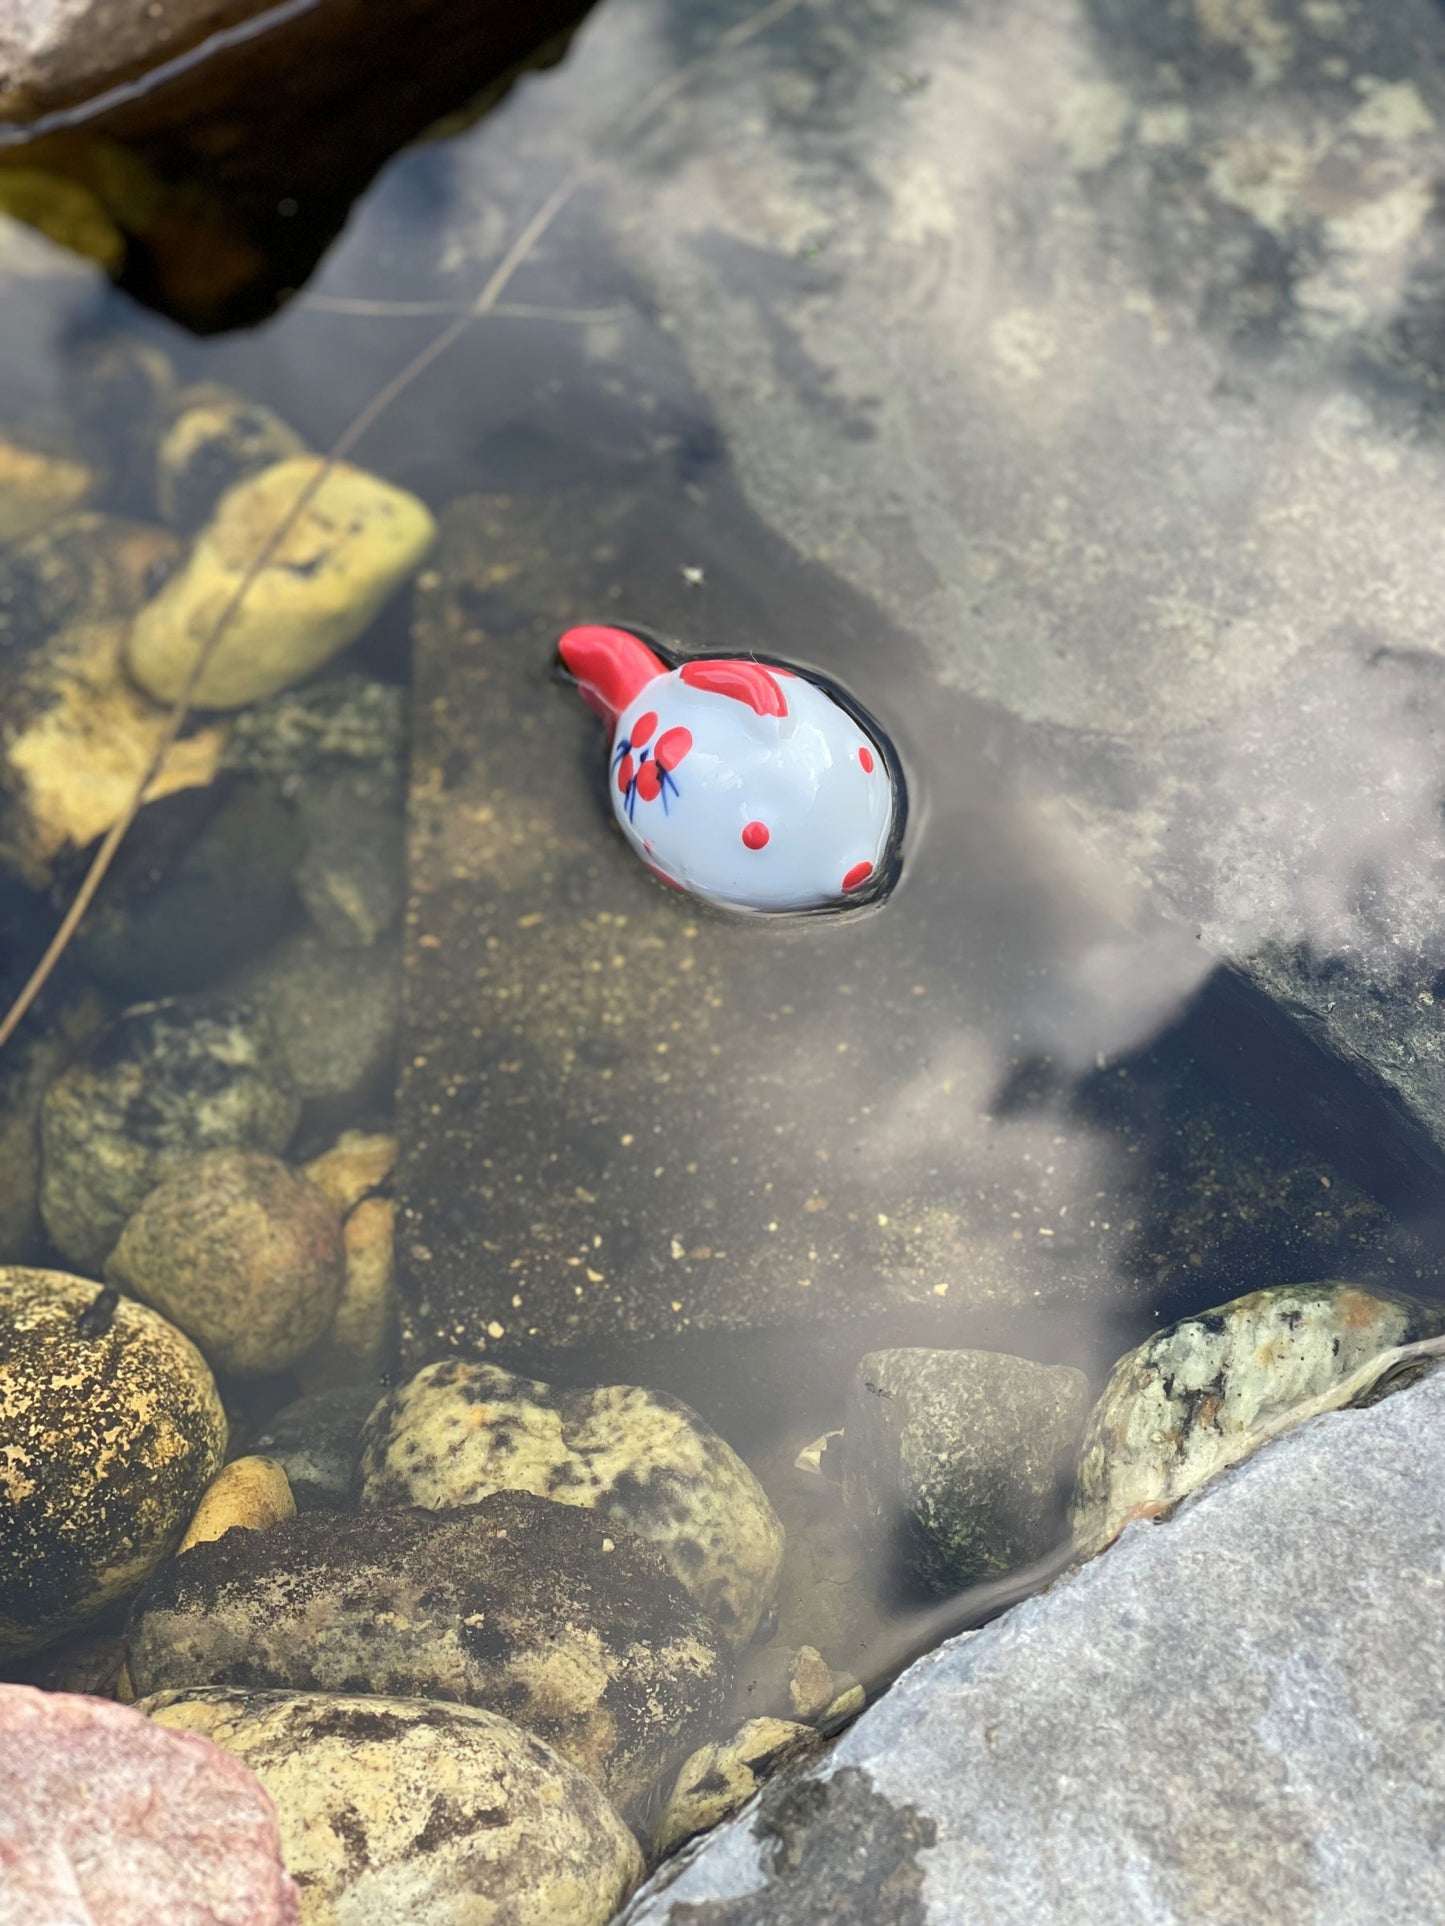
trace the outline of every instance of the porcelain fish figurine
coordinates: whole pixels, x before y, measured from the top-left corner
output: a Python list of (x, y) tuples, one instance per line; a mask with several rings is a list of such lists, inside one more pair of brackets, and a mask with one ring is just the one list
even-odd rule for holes
[(875, 901), (892, 885), (903, 815), (902, 781), (896, 757), (838, 694), (799, 671), (751, 659), (693, 658), (672, 666), (640, 634), (609, 626), (581, 626), (562, 636), (558, 652), (584, 698), (609, 727), (611, 805), (622, 831), (642, 859), (665, 881), (717, 904), (753, 911), (803, 911)]

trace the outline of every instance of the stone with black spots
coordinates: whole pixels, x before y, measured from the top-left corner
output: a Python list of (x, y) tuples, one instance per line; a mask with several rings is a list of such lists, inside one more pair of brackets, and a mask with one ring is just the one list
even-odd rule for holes
[(480, 1706), (514, 1720), (587, 1773), (628, 1818), (640, 1815), (656, 1778), (725, 1726), (732, 1683), (731, 1657), (713, 1622), (671, 1577), (652, 1548), (595, 1516), (524, 1493), (504, 1493), (476, 1505), (437, 1513), (413, 1509), (301, 1514), (261, 1532), (235, 1532), (169, 1562), (137, 1603), (131, 1628), (130, 1671), (138, 1694), (208, 1685), (424, 1698)]
[(475, 1502), (497, 1491), (531, 1491), (570, 1506), (588, 1507), (649, 1541), (696, 1600), (712, 1615), (735, 1650), (749, 1643), (773, 1598), (784, 1551), (784, 1531), (763, 1488), (735, 1451), (685, 1403), (664, 1393), (624, 1384), (581, 1389), (558, 1388), (485, 1364), (450, 1359), (426, 1367), (379, 1403), (366, 1428), (359, 1489), (363, 1506), (414, 1504), (431, 1508)]

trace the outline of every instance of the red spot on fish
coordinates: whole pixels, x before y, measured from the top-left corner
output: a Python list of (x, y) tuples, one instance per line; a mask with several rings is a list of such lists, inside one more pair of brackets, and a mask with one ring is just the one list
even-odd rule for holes
[(767, 825), (759, 821), (754, 821), (747, 824), (742, 831), (742, 841), (749, 850), (757, 851), (765, 847), (770, 839), (770, 832)]
[(637, 771), (637, 794), (645, 802), (650, 802), (656, 799), (661, 789), (662, 773), (656, 761), (645, 761)]
[(624, 755), (619, 765), (617, 773), (617, 784), (620, 792), (625, 794), (633, 781), (635, 772), (633, 760), (630, 755)]
[(871, 751), (866, 745), (858, 750), (858, 758), (861, 766), (866, 774), (872, 774), (875, 766), (874, 759)]
[(842, 887), (843, 893), (851, 893), (863, 885), (872, 874), (873, 865), (869, 862), (865, 861), (854, 865), (843, 877)]
[(648, 711), (637, 718), (629, 733), (630, 744), (635, 748), (645, 745), (650, 739), (656, 727), (658, 719), (656, 712)]
[(680, 764), (693, 747), (693, 735), (686, 727), (678, 726), (665, 731), (658, 740), (655, 751), (656, 761), (663, 771), (670, 772)]
[(680, 672), (681, 680), (691, 687), (742, 702), (762, 716), (785, 717), (788, 713), (785, 696), (775, 675), (755, 662), (707, 660), (685, 663)]

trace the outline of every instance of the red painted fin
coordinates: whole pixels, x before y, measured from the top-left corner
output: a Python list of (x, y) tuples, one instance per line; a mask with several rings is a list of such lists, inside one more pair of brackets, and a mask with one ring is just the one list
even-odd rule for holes
[(570, 629), (561, 637), (558, 647), (563, 664), (577, 680), (582, 697), (612, 728), (620, 715), (650, 681), (667, 672), (666, 666), (641, 639), (629, 632), (608, 626), (590, 625)]
[(761, 716), (785, 717), (788, 713), (785, 696), (774, 674), (755, 662), (736, 660), (704, 660), (685, 663), (680, 672), (682, 681), (692, 687), (743, 702)]

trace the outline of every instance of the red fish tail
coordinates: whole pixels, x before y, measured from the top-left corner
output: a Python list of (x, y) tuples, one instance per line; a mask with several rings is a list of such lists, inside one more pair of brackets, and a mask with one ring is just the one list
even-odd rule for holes
[(557, 645), (562, 662), (576, 680), (582, 697), (610, 727), (649, 682), (667, 672), (666, 666), (640, 638), (622, 629), (588, 624), (568, 630)]

